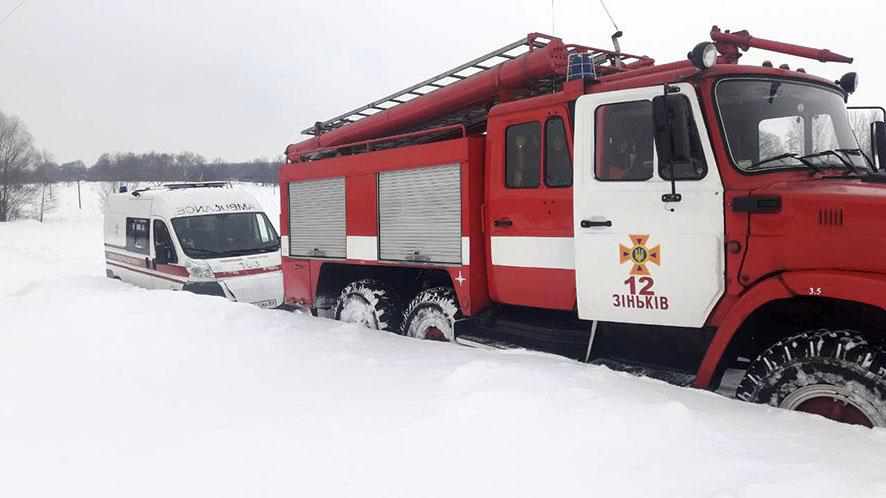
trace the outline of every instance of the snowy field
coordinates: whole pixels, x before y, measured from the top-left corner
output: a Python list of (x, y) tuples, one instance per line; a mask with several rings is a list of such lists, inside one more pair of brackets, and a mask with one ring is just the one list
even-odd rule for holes
[[(675, 387), (546, 354), (527, 352), (487, 352), (446, 344), (424, 342), (282, 311), (266, 311), (212, 297), (137, 288), (104, 277), (99, 185), (84, 184), (84, 209), (77, 209), (76, 187), (55, 188), (56, 208), (42, 225), (32, 220), (0, 224), (0, 496), (7, 497), (370, 497), (710, 497), (886, 497), (886, 431), (840, 425), (817, 417), (741, 403), (705, 392)], [(276, 189), (254, 187), (276, 223)]]

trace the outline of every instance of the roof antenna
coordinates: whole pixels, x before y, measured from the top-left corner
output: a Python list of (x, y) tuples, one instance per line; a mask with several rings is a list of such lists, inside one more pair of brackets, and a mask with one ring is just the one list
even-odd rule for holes
[(551, 0), (551, 22), (552, 26), (551, 35), (556, 36), (555, 25), (555, 0)]
[(616, 68), (621, 69), (624, 67), (620, 56), (621, 52), (620, 48), (619, 39), (623, 34), (619, 29), (604, 1), (605, 0), (600, 0), (600, 3), (603, 9), (615, 30), (611, 37), (614, 48), (615, 56), (612, 61), (616, 67)]

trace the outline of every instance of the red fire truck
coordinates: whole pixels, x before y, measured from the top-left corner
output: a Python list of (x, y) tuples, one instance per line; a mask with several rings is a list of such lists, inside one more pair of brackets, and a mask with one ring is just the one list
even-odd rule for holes
[(750, 47), (825, 62), (850, 63), (853, 59), (830, 52), (712, 28), (711, 41), (696, 45), (685, 60), (663, 64), (618, 49), (610, 50), (567, 44), (555, 37), (535, 34), (415, 85), (304, 130), (311, 138), (288, 147), (280, 173), (282, 252), (286, 302), (326, 316), (418, 338), (480, 343), (503, 338), (581, 345), (584, 359), (671, 373), (670, 380), (716, 390), (727, 368), (746, 370), (735, 396), (743, 400), (814, 413), (852, 424), (886, 427), (886, 259), (878, 254), (885, 245), (886, 179), (876, 165), (886, 157), (886, 125), (881, 111), (865, 127), (860, 141), (845, 103), (858, 82), (854, 72), (835, 81), (767, 62), (760, 66), (737, 64)]

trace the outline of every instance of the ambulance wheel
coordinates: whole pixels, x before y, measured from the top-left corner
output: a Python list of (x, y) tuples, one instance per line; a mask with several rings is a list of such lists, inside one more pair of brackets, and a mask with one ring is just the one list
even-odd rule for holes
[(823, 329), (805, 332), (778, 342), (764, 352), (752, 362), (736, 393), (738, 399), (804, 412), (817, 414), (839, 422), (870, 427), (886, 427), (886, 350), (872, 345), (857, 332), (846, 330), (832, 331)]
[(372, 279), (365, 279), (350, 283), (342, 291), (336, 303), (334, 316), (336, 320), (358, 324), (371, 329), (394, 331), (398, 331), (400, 323), (400, 312), (396, 295), (380, 281)]
[(404, 313), (402, 333), (410, 337), (441, 341), (455, 341), (454, 327), (455, 321), (461, 318), (461, 314), (455, 292), (449, 287), (437, 287), (421, 291), (411, 302)]

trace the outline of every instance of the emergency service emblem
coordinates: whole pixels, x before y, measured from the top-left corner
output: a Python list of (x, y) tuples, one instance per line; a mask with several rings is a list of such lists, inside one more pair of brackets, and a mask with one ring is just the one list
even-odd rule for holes
[(660, 266), (661, 264), (661, 249), (659, 244), (651, 248), (647, 247), (647, 243), (649, 239), (649, 235), (633, 235), (629, 235), (632, 244), (631, 248), (619, 243), (619, 261), (621, 265), (629, 261), (632, 263), (629, 275), (644, 276), (652, 275), (647, 267), (648, 262)]
[(649, 246), (650, 235), (629, 234), (630, 246), (619, 244), (619, 263), (623, 265), (626, 263), (630, 263), (629, 276), (623, 283), (626, 287), (625, 292), (612, 295), (612, 305), (616, 308), (624, 308), (636, 310), (666, 310), (670, 308), (670, 302), (668, 297), (657, 295), (654, 289), (655, 283), (650, 270), (650, 263), (658, 266), (662, 265), (661, 245)]

